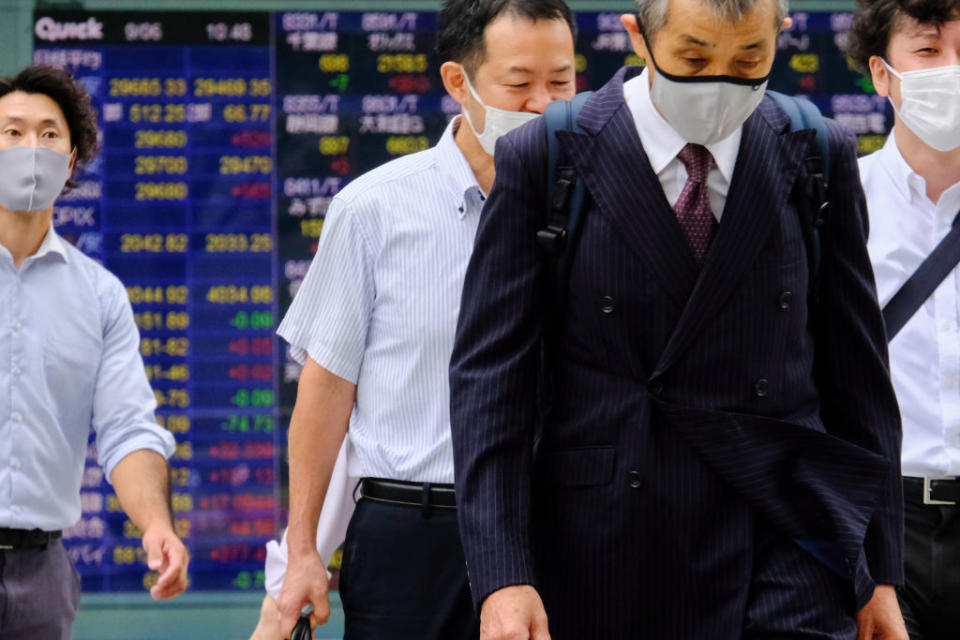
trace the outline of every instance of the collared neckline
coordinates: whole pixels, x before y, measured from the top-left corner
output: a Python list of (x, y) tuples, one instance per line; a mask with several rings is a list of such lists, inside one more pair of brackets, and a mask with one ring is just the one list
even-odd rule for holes
[(57, 254), (64, 260), (64, 262), (69, 264), (69, 257), (63, 240), (56, 232), (53, 225), (51, 224), (41, 244), (36, 253), (28, 257), (28, 259), (38, 259), (52, 253)]
[(937, 203), (931, 202), (927, 195), (926, 182), (925, 178), (914, 170), (904, 158), (896, 142), (895, 127), (891, 132), (882, 148), (877, 153), (878, 159), (886, 172), (902, 195), (906, 197), (911, 205), (926, 201), (938, 211), (947, 208), (943, 212), (950, 216), (948, 223), (952, 222), (957, 213), (956, 209), (957, 201), (960, 196), (960, 183), (956, 183), (947, 188), (941, 195)]
[(911, 204), (916, 204), (919, 199), (926, 197), (926, 180), (914, 170), (907, 162), (903, 156), (896, 142), (895, 127), (890, 133), (883, 147), (877, 152), (879, 161), (897, 189)]
[[(57, 254), (62, 258), (65, 263), (69, 264), (70, 260), (62, 239), (56, 232), (51, 223), (40, 246), (35, 253), (25, 258), (24, 264), (34, 261), (52, 253)], [(0, 255), (4, 256), (12, 262), (13, 258), (12, 253), (4, 246), (0, 243)]]
[(458, 115), (451, 119), (435, 148), (437, 165), (440, 171), (444, 176), (453, 198), (453, 203), (461, 219), (466, 216), (471, 192), (476, 191), (481, 202), (485, 200), (486, 196), (480, 188), (476, 178), (468, 162), (455, 141), (454, 136), (461, 123), (462, 116)]
[[(641, 141), (654, 172), (659, 175), (677, 156), (687, 143), (655, 108), (650, 97), (649, 76), (649, 69), (645, 67), (642, 73), (624, 82), (624, 96), (633, 113), (638, 132), (642, 129)], [(723, 140), (705, 146), (710, 152), (720, 172), (728, 184), (731, 182), (737, 159), (743, 129), (742, 124), (736, 131)]]

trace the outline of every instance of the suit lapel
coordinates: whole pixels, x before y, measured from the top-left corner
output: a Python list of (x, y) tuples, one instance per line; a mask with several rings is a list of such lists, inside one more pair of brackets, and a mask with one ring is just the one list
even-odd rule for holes
[(579, 124), (592, 135), (558, 132), (558, 138), (597, 206), (623, 234), (626, 242), (655, 275), (662, 286), (680, 307), (685, 305), (696, 282), (698, 270), (676, 218), (664, 195), (662, 187), (650, 164), (638, 136), (632, 115), (624, 100), (623, 87), (624, 80), (641, 72), (641, 68), (623, 68), (586, 103), (578, 120)]
[(702, 272), (687, 303), (677, 327), (654, 371), (654, 377), (666, 370), (690, 345), (703, 328), (720, 310), (728, 298), (741, 282), (775, 228), (792, 189), (798, 169), (812, 132), (806, 131), (783, 133), (790, 121), (767, 98), (745, 123), (736, 165), (722, 218)]

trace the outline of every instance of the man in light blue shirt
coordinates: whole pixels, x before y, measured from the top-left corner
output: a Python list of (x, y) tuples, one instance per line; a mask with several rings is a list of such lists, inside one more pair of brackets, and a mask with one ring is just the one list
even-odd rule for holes
[(289, 446), (291, 467), (289, 563), (278, 602), (288, 634), (303, 604), (314, 604), (314, 622), (323, 623), (329, 613), (325, 567), (315, 547), (318, 520), (338, 450), (346, 435), (352, 446), (347, 458), (349, 474), (361, 478), (361, 497), (346, 532), (339, 590), (345, 613), (345, 639), (462, 640), (478, 637), (459, 534), (452, 485), (454, 474), (449, 415), (448, 370), (464, 277), (482, 207), (494, 179), (493, 150), (498, 137), (521, 122), (537, 117), (551, 100), (573, 97), (575, 72), (573, 16), (562, 0), (447, 0), (438, 17), (437, 48), (445, 90), (461, 105), (463, 114), (452, 121), (435, 148), (395, 160), (357, 179), (337, 195), (329, 209), (314, 262), (278, 332), (304, 366), (290, 427)]
[(139, 353), (139, 334), (121, 281), (58, 236), (52, 226), (53, 203), (72, 174), (96, 155), (96, 116), (82, 87), (66, 73), (44, 67), (30, 67), (14, 78), (0, 79), (0, 636), (6, 640), (69, 638), (80, 592), (79, 578), (60, 541), (61, 530), (75, 524), (82, 513), (79, 493), (91, 427), (95, 430), (98, 459), (130, 519), (141, 529), (149, 567), (161, 573), (150, 594), (156, 599), (173, 597), (186, 589), (188, 553), (173, 531), (169, 503), (169, 474), (166, 460), (174, 450), (174, 438), (154, 421), (155, 402)]

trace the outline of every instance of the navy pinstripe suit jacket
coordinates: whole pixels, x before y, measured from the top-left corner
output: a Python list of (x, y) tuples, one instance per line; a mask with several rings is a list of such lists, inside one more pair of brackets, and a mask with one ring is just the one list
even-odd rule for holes
[(824, 237), (820, 301), (811, 312), (807, 304), (808, 264), (798, 217), (789, 195), (812, 131), (789, 132), (789, 119), (767, 97), (744, 125), (741, 147), (721, 223), (702, 272), (698, 268), (641, 145), (623, 95), (623, 82), (640, 70), (626, 67), (588, 101), (578, 120), (588, 134), (561, 132), (561, 141), (593, 199), (572, 265), (562, 338), (555, 357), (555, 398), (537, 455), (532, 454), (539, 344), (544, 325), (551, 279), (535, 240), (546, 216), (546, 143), (542, 118), (510, 134), (497, 145), (497, 180), (483, 214), (465, 284), (451, 371), (451, 412), (461, 532), (476, 604), (501, 586), (535, 584), (544, 598), (554, 637), (576, 637), (569, 629), (608, 629), (619, 637), (738, 638), (751, 578), (752, 531), (759, 520), (793, 541), (847, 580), (861, 605), (877, 583), (902, 582), (902, 514), (899, 411), (888, 377), (884, 331), (866, 248), (867, 220), (852, 137), (832, 123), (831, 215)]

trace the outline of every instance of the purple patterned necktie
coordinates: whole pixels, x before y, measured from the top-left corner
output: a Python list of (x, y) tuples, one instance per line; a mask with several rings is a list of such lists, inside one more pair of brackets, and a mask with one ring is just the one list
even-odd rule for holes
[(711, 154), (704, 146), (690, 143), (681, 150), (677, 157), (685, 166), (688, 174), (688, 179), (676, 203), (673, 207), (696, 262), (702, 266), (715, 231), (716, 222), (709, 200), (707, 177), (714, 164)]

